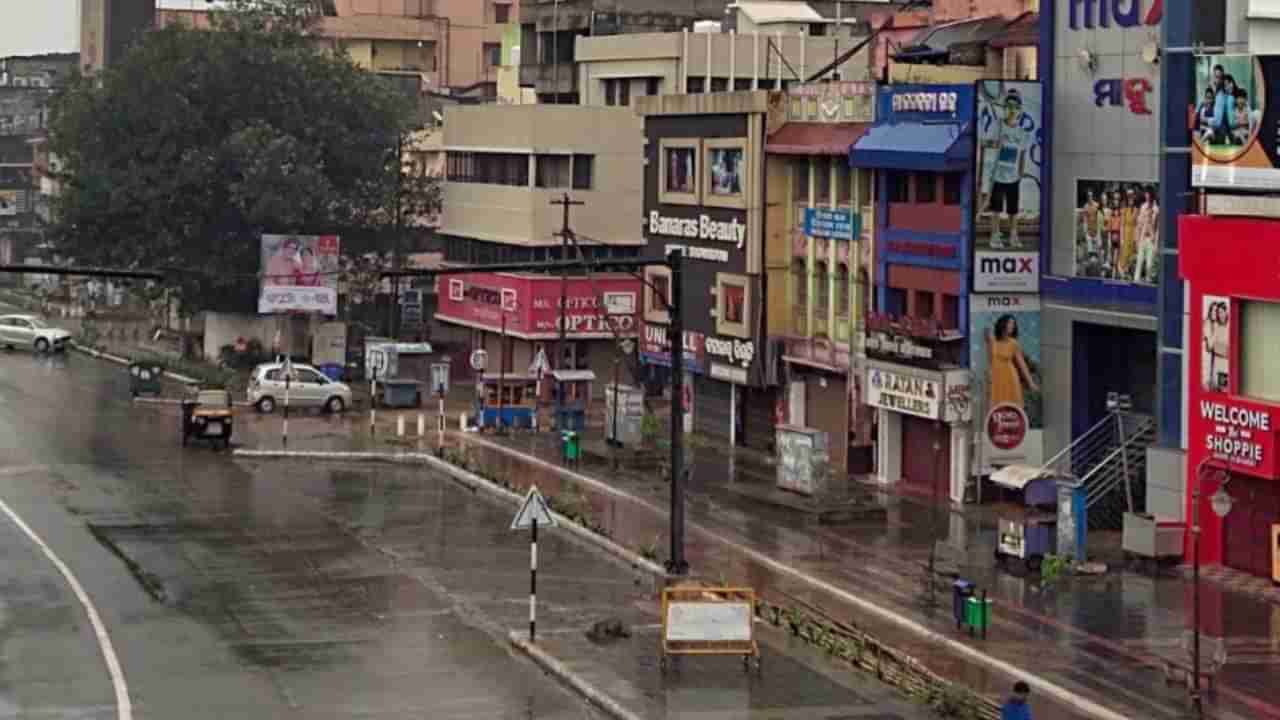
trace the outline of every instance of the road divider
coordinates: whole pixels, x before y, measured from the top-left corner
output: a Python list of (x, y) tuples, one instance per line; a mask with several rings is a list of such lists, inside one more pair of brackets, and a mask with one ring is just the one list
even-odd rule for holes
[(523, 652), (547, 672), (581, 695), (594, 705), (616, 720), (642, 720), (639, 716), (627, 710), (616, 701), (575, 673), (557, 659), (544, 651), (534, 643), (513, 631), (508, 635), (512, 646)]

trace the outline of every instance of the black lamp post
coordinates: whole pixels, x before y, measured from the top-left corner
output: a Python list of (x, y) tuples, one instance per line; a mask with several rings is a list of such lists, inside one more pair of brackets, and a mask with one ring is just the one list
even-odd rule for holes
[[(1201, 487), (1209, 476), (1215, 458), (1207, 457), (1198, 464), (1196, 475), (1196, 485), (1193, 491), (1193, 516), (1192, 520), (1193, 548), (1193, 634), (1192, 661), (1194, 677), (1191, 699), (1198, 715), (1203, 712), (1200, 688), (1201, 658), (1200, 543), (1201, 529), (1200, 525)], [(1232, 510), (1233, 500), (1225, 489), (1233, 476), (1229, 461), (1224, 467), (1218, 469), (1225, 476), (1222, 484), (1211, 498), (1211, 509), (1220, 518), (1225, 518)]]

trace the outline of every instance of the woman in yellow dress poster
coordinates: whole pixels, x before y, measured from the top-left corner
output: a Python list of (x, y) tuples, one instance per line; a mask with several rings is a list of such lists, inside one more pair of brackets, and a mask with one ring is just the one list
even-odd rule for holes
[(985, 338), (989, 353), (990, 391), (990, 409), (1002, 405), (1012, 405), (1025, 412), (1024, 385), (1031, 390), (1038, 390), (1037, 385), (1018, 340), (1018, 325), (1012, 314), (1005, 314), (998, 317), (993, 327), (986, 330)]

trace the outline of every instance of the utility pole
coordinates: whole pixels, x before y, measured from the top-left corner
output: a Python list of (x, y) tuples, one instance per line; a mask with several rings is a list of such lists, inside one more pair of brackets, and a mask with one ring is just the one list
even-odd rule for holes
[(684, 424), (683, 385), (684, 326), (683, 303), (683, 277), (684, 249), (677, 249), (668, 254), (668, 262), (671, 272), (669, 311), (671, 336), (672, 407), (671, 416), (671, 458), (670, 557), (667, 568), (668, 572), (674, 575), (685, 575), (688, 571), (688, 564), (685, 558), (684, 487), (685, 473), (683, 447)]
[[(397, 132), (396, 155), (396, 162), (395, 213), (394, 236), (392, 240), (392, 265), (394, 270), (399, 270), (401, 266), (400, 246), (402, 226), (403, 134)], [(394, 340), (398, 340), (397, 315), (399, 299), (399, 286), (400, 276), (392, 277), (391, 292), (388, 309), (388, 336)]]
[[(560, 306), (559, 311), (559, 329), (555, 352), (557, 357), (552, 363), (552, 369), (564, 369), (564, 351), (566, 343), (567, 325), (566, 309), (567, 303), (567, 280), (568, 268), (561, 268)], [(551, 205), (561, 205), (563, 210), (562, 230), (558, 235), (562, 240), (560, 261), (568, 262), (568, 246), (571, 240), (577, 243), (569, 224), (570, 206), (582, 206), (585, 202), (572, 200), (566, 192), (561, 199), (552, 201)], [(556, 394), (556, 428), (560, 429), (563, 402), (562, 398), (564, 386), (557, 381), (554, 386)]]

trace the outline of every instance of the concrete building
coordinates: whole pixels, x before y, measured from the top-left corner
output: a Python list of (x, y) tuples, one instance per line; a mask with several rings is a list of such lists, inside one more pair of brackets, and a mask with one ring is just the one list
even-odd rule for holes
[(769, 341), (780, 355), (783, 375), (778, 378), (781, 423), (821, 430), (827, 434), (833, 472), (871, 472), (871, 418), (862, 398), (862, 321), (869, 306), (873, 270), (870, 251), (871, 229), (875, 224), (871, 195), (873, 172), (848, 166), (848, 151), (872, 124), (877, 85), (864, 81), (795, 86), (783, 96), (787, 121), (766, 139), (766, 196), (769, 200), (765, 215), (766, 315)]
[[(637, 256), (644, 244), (639, 221), (642, 215), (643, 151), (640, 120), (629, 108), (529, 105), (488, 105), (476, 107), (459, 106), (445, 110), (443, 147), (447, 157), (443, 213), (439, 233), (447, 263), (540, 262), (565, 257), (566, 245), (561, 234), (567, 218), (578, 248), (568, 247), (568, 257)], [(488, 350), (495, 363), (502, 357), (511, 370), (525, 371), (541, 350), (548, 359), (548, 370), (591, 370), (596, 378), (608, 378), (619, 355), (617, 339), (636, 335), (639, 281), (631, 276), (572, 277), (568, 282), (564, 314), (559, 313), (560, 280), (543, 275), (479, 273), (449, 280), (449, 287), (440, 286), (434, 341), (458, 348), (463, 356), (475, 347)], [(561, 316), (565, 317), (567, 342), (558, 355), (553, 351)], [(603, 393), (604, 383), (594, 383), (595, 395)], [(556, 204), (568, 198), (581, 206)], [(543, 386), (544, 400), (549, 401), (550, 386)], [(506, 345), (499, 338), (505, 327)]]
[[(399, 75), (417, 82), (422, 92), (445, 92), (455, 96), (489, 98), (496, 97), (503, 31), (519, 17), (519, 0), (328, 0), (320, 4), (323, 14), (313, 31), (321, 43), (346, 53), (361, 67), (387, 75)], [(157, 19), (158, 26), (179, 22), (198, 27), (208, 27), (208, 11), (180, 3), (163, 4)]]
[(82, 70), (86, 72), (96, 71), (118, 60), (137, 35), (154, 27), (157, 13), (157, 0), (80, 0), (80, 61)]

